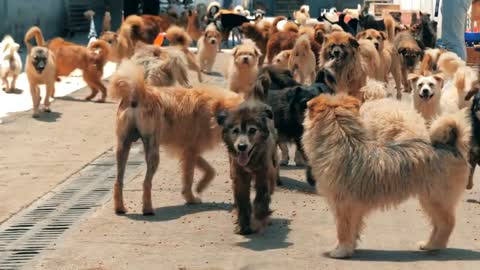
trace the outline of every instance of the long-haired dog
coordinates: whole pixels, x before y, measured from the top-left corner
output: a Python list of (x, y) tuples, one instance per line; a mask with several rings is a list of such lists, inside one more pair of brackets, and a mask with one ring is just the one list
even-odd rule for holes
[(408, 81), (408, 74), (413, 73), (416, 67), (420, 60), (423, 56), (423, 52), (410, 32), (401, 32), (395, 37), (394, 42), (394, 50), (399, 53), (400, 60), (402, 79), (404, 90), (406, 92), (410, 92), (412, 90)]
[(191, 89), (179, 88), (163, 88), (159, 89), (145, 84), (143, 70), (130, 61), (124, 61), (113, 76), (110, 85), (110, 90), (112, 98), (120, 101), (117, 112), (116, 127), (117, 145), (116, 149), (117, 169), (117, 177), (114, 187), (114, 201), (115, 213), (126, 213), (122, 192), (125, 168), (131, 144), (139, 138), (143, 141), (147, 167), (144, 183), (143, 200), (143, 215), (154, 214), (151, 198), (152, 179), (157, 169), (159, 161), (159, 145), (163, 146), (171, 153), (175, 155), (180, 159), (182, 174), (182, 194), (187, 203), (197, 203), (201, 200), (193, 194), (192, 189), (194, 170), (196, 166), (204, 173), (196, 187), (197, 194), (203, 192), (215, 175), (214, 168), (201, 156), (204, 152), (213, 148), (221, 142), (221, 129), (213, 120), (217, 111), (228, 109), (238, 106), (242, 101), (241, 97), (233, 93), (222, 89), (196, 88)]
[(326, 39), (320, 54), (321, 60), (320, 64), (321, 66), (328, 62), (333, 61), (332, 68), (335, 74), (337, 85), (337, 93), (346, 93), (361, 98), (362, 96), (360, 89), (366, 84), (367, 76), (374, 78), (379, 71), (379, 55), (372, 43), (367, 41), (357, 41), (350, 33), (335, 31), (330, 34)]
[(305, 25), (310, 18), (310, 12), (309, 14), (310, 8), (308, 5), (302, 5), (299, 10), (297, 10), (293, 12), (293, 16), (295, 20), (295, 22), (299, 24), (300, 25)]
[(393, 41), (395, 34), (395, 20), (389, 13), (380, 20), (376, 20), (373, 15), (368, 14), (368, 6), (366, 5), (361, 11), (359, 15), (359, 25), (362, 30), (373, 29), (380, 31), (386, 31), (389, 41)]
[[(10, 92), (15, 90), (16, 82), (18, 76), (21, 72), (22, 68), (22, 62), (20, 56), (18, 52), (20, 45), (16, 43), (10, 35), (5, 36), (0, 44), (0, 77), (5, 87), (6, 92)], [(11, 83), (7, 82), (9, 77), (11, 77)]]
[(193, 71), (197, 72), (198, 80), (199, 82), (203, 82), (201, 69), (197, 62), (197, 61), (193, 53), (189, 50), (189, 46), (192, 41), (188, 34), (183, 28), (176, 26), (172, 26), (166, 31), (166, 36), (171, 46), (166, 48), (167, 50), (172, 48), (175, 49), (179, 49), (185, 54), (187, 61), (189, 69)]
[(91, 89), (91, 94), (84, 99), (91, 100), (100, 92), (102, 97), (97, 102), (105, 102), (107, 94), (106, 88), (101, 81), (103, 73), (104, 66), (107, 62), (110, 48), (106, 42), (102, 40), (97, 40), (91, 43), (89, 48), (66, 41), (61, 38), (55, 38), (49, 41), (48, 46), (49, 50), (55, 55), (56, 61), (56, 70), (57, 76), (67, 76), (76, 69), (80, 69), (82, 71), (83, 79)]
[(433, 49), (429, 48), (424, 51), (424, 55), (421, 62), (420, 67), (420, 74), (424, 75), (428, 75), (439, 71), (438, 66), (438, 62), (439, 60), (441, 55), (447, 52), (445, 49), (437, 48)]
[(139, 42), (136, 47), (136, 52), (131, 58), (134, 63), (143, 67), (145, 82), (150, 85), (155, 86), (174, 86), (175, 82), (177, 82), (181, 85), (187, 88), (192, 88), (188, 76), (187, 61), (183, 52), (176, 50), (170, 50), (168, 51), (161, 47), (146, 44)]
[(292, 52), (292, 50), (286, 50), (282, 51), (273, 58), (272, 63), (271, 65), (276, 67), (279, 68), (285, 69), (289, 69), (289, 62)]
[(248, 96), (253, 89), (253, 85), (255, 81), (257, 75), (258, 67), (258, 61), (261, 54), (260, 50), (258, 49), (253, 41), (247, 39), (241, 44), (236, 46), (232, 51), (233, 56), (233, 60), (230, 66), (228, 74), (228, 81), (229, 89), (237, 93), (241, 93)]
[(368, 40), (372, 42), (377, 50), (379, 54), (380, 60), (380, 64), (378, 76), (375, 78), (384, 82), (388, 82), (389, 74), (393, 74), (392, 75), (394, 79), (397, 92), (397, 99), (401, 99), (401, 77), (400, 60), (398, 54), (394, 49), (392, 43), (388, 40), (386, 32), (380, 32), (374, 29), (368, 29), (357, 34), (357, 40)]
[[(54, 54), (47, 48), (40, 28), (34, 26), (29, 29), (25, 35), (24, 42), (27, 48), (28, 54), (26, 59), (25, 70), (29, 84), (33, 105), (33, 117), (37, 118), (40, 116), (39, 111), (39, 107), (41, 99), (39, 85), (46, 84), (46, 94), (44, 100), (44, 104), (43, 111), (50, 112), (50, 98), (54, 96), (55, 90), (55, 84), (57, 76), (56, 73), (56, 63)], [(34, 37), (37, 45), (34, 47), (30, 42)]]
[(476, 166), (480, 164), (480, 92), (477, 91), (475, 95), (474, 95), (472, 104), (470, 110), (470, 116), (472, 123), (472, 143), (470, 151), (470, 159), (469, 157), (471, 171), (470, 172), (469, 179), (466, 189), (473, 189), (473, 178)]
[[(242, 103), (237, 109), (221, 111), (217, 114), (217, 123), (223, 127), (222, 137), (229, 155), (230, 173), (233, 183), (234, 202), (238, 216), (238, 224), (234, 232), (244, 235), (259, 231), (268, 223), (268, 219), (271, 213), (270, 206), (271, 196), (279, 176), (279, 169), (276, 151), (276, 132), (273, 122), (273, 112), (269, 106), (259, 101), (251, 100)], [(253, 180), (255, 184), (256, 196), (253, 205), (253, 215), (250, 199), (250, 189)]]
[(263, 65), (265, 57), (267, 54), (267, 42), (269, 38), (268, 31), (263, 30), (259, 24), (260, 23), (254, 24), (248, 22), (241, 25), (240, 30), (243, 33), (246, 38), (250, 39), (255, 42), (256, 46), (261, 50), (262, 55), (259, 59), (258, 65), (260, 66)]
[(412, 96), (413, 104), (414, 109), (428, 122), (432, 121), (435, 118), (442, 114), (442, 108), (441, 104), (442, 96), (442, 89), (444, 84), (444, 80), (442, 76), (438, 74), (426, 76), (411, 73), (408, 78), (412, 86), (413, 90)]
[(213, 24), (209, 24), (206, 29), (202, 36), (198, 40), (197, 46), (198, 48), (198, 57), (201, 69), (203, 72), (210, 73), (213, 67), (221, 41), (221, 37), (220, 33)]
[(311, 49), (310, 39), (307, 34), (299, 36), (291, 52), (288, 64), (289, 69), (293, 72), (294, 75), (298, 75), (300, 84), (313, 83), (315, 79), (316, 75), (317, 62), (314, 54)]
[(436, 250), (445, 248), (455, 223), (455, 208), (465, 188), (469, 171), (468, 156), (471, 132), (470, 123), (465, 111), (439, 118), (431, 126), (428, 140), (421, 138), (409, 139), (398, 142), (390, 142), (380, 143), (370, 138), (358, 114), (360, 101), (352, 97), (341, 95), (334, 96), (322, 95), (308, 102), (308, 110), (305, 122), (304, 145), (318, 188), (325, 197), (334, 214), (336, 221), (338, 245), (330, 253), (330, 257), (341, 258), (352, 256), (364, 224), (364, 218), (375, 209), (389, 209), (412, 197), (418, 197), (423, 209), (429, 217), (434, 228), (428, 241), (420, 244), (421, 250)]
[(102, 33), (102, 35), (98, 38), (107, 42), (110, 46), (110, 52), (108, 56), (108, 60), (113, 62), (120, 63), (122, 59), (129, 58), (134, 54), (135, 50), (136, 43), (139, 41), (144, 41), (142, 33), (142, 29), (145, 27), (144, 22), (140, 16), (130, 15), (125, 20), (120, 27), (117, 33), (109, 31)]

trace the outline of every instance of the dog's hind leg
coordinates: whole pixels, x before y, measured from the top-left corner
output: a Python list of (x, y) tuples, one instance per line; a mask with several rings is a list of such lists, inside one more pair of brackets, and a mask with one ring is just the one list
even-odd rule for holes
[(289, 160), (289, 151), (287, 143), (281, 142), (283, 143), (278, 143), (279, 148), (280, 148), (281, 154), (282, 158), (281, 156), (280, 165), (283, 166), (288, 166)]
[(185, 151), (181, 159), (182, 179), (182, 194), (187, 204), (201, 203), (200, 199), (194, 196), (192, 189), (194, 173), (194, 169), (197, 161), (197, 157), (196, 153), (188, 152), (190, 151)]
[(96, 96), (100, 89), (101, 94), (101, 98), (97, 101), (100, 102), (105, 102), (107, 93), (106, 88), (101, 81), (101, 79), (92, 75), (86, 75), (85, 72), (83, 77), (88, 86), (92, 89), (92, 93), (84, 99), (89, 100), (91, 100)]
[(30, 90), (32, 99), (33, 111), (33, 115), (31, 115), (35, 118), (37, 118), (40, 116), (39, 111), (40, 99), (41, 101), (40, 94), (40, 90), (38, 86), (36, 85), (30, 85)]
[(142, 137), (145, 153), (145, 157), (147, 165), (147, 169), (143, 185), (143, 215), (154, 215), (154, 211), (152, 205), (151, 191), (152, 187), (152, 180), (155, 173), (158, 167), (159, 161), (159, 146), (157, 140), (154, 136), (150, 136), (146, 137)]
[[(397, 97), (396, 95), (397, 100), (401, 100), (402, 96), (401, 85), (401, 80), (402, 76), (401, 71), (397, 65), (394, 65), (392, 68), (391, 72), (394, 79), (396, 91), (397, 91)], [(387, 81), (388, 83), (388, 80)]]
[(98, 90), (96, 85), (87, 74), (86, 72), (83, 72), (83, 78), (84, 80), (91, 89), (91, 94), (86, 97), (85, 100), (89, 101), (93, 99), (98, 93)]
[(10, 91), (9, 83), (7, 77), (3, 77), (2, 79), (3, 83), (5, 86), (5, 91), (8, 92)]
[[(433, 228), (429, 240), (426, 242), (419, 242), (419, 248), (423, 250), (437, 250), (446, 248), (449, 237), (454, 229), (455, 221), (454, 208), (457, 203), (448, 198), (434, 199), (430, 195), (430, 198), (424, 198), (420, 197), (420, 202), (422, 207), (430, 218)], [(432, 196), (436, 196), (436, 194)]]
[(12, 78), (12, 80), (10, 84), (10, 91), (14, 91), (16, 88), (16, 81), (18, 77), (18, 75), (14, 74)]
[(234, 174), (233, 184), (234, 200), (237, 208), (238, 220), (237, 225), (235, 229), (235, 233), (245, 235), (253, 233), (253, 231), (250, 225), (252, 208), (251, 206), (250, 197), (251, 175), (244, 171), (239, 168)]
[(204, 174), (197, 185), (196, 190), (197, 193), (202, 193), (204, 190), (210, 183), (213, 179), (215, 175), (215, 170), (203, 157), (199, 156), (197, 158), (196, 165), (198, 168), (204, 172)]

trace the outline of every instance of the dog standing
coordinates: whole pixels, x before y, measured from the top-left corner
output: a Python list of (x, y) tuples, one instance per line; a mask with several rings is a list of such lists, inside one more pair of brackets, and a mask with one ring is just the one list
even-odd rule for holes
[(213, 67), (221, 41), (221, 37), (220, 33), (212, 23), (206, 29), (204, 33), (198, 40), (198, 56), (201, 69), (203, 72), (210, 73)]
[(233, 56), (233, 60), (230, 66), (228, 74), (228, 81), (229, 89), (234, 92), (243, 94), (248, 97), (253, 89), (254, 83), (257, 75), (258, 67), (258, 61), (261, 54), (260, 50), (258, 49), (253, 41), (245, 39), (242, 44), (238, 45), (234, 48), (232, 52)]
[[(268, 220), (271, 213), (270, 207), (271, 195), (274, 190), (279, 174), (279, 168), (276, 153), (276, 132), (273, 122), (273, 112), (269, 106), (258, 101), (246, 101), (236, 109), (228, 111), (220, 111), (217, 115), (217, 123), (223, 127), (223, 139), (229, 154), (230, 172), (233, 182), (234, 203), (238, 216), (238, 224), (234, 232), (244, 235), (259, 231), (263, 227), (268, 224)], [(253, 205), (253, 216), (250, 198), (251, 181), (255, 182), (256, 196)]]
[(298, 75), (300, 84), (313, 83), (315, 79), (316, 75), (316, 71), (317, 65), (315, 56), (311, 49), (310, 39), (307, 34), (304, 34), (299, 37), (295, 43), (289, 58), (288, 67), (292, 71), (294, 75)]
[(395, 37), (394, 44), (395, 51), (398, 52), (400, 58), (401, 72), (404, 92), (411, 92), (411, 87), (408, 81), (408, 74), (413, 73), (416, 67), (420, 60), (423, 56), (423, 52), (412, 35), (408, 32), (401, 32)]
[[(15, 90), (16, 82), (17, 78), (20, 73), (22, 69), (22, 62), (20, 57), (18, 53), (19, 45), (14, 41), (12, 37), (7, 35), (5, 36), (0, 44), (0, 77), (2, 81), (5, 86), (5, 91), (10, 92)], [(12, 77), (11, 83), (8, 82), (8, 77)]]
[[(39, 111), (39, 107), (41, 99), (39, 85), (46, 84), (46, 94), (44, 100), (44, 104), (43, 111), (50, 112), (50, 98), (54, 96), (55, 90), (55, 84), (57, 76), (56, 73), (56, 63), (54, 54), (47, 48), (40, 28), (34, 26), (28, 30), (24, 38), (24, 42), (27, 48), (28, 53), (25, 66), (25, 71), (29, 82), (31, 95), (33, 104), (33, 117), (36, 118), (40, 117)], [(35, 39), (37, 46), (33, 47), (30, 41), (33, 37)]]

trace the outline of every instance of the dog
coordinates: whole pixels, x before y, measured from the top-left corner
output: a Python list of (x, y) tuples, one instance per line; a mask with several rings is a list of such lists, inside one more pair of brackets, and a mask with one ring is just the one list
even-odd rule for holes
[(149, 45), (138, 41), (135, 52), (131, 59), (134, 63), (143, 67), (144, 69), (144, 78), (146, 83), (153, 86), (174, 86), (176, 81), (185, 88), (192, 88), (188, 77), (187, 62), (184, 53), (179, 50), (170, 50), (168, 51), (161, 47)]
[[(207, 11), (207, 20), (208, 24), (214, 23), (218, 30), (220, 31), (222, 36), (222, 40), (226, 42), (227, 48), (229, 45), (229, 37), (232, 30), (237, 29), (243, 24), (250, 21), (247, 17), (241, 14), (237, 14), (234, 10), (229, 10), (221, 9), (221, 4), (217, 2), (213, 2), (208, 5)], [(232, 43), (234, 47), (235, 44), (235, 38), (239, 33), (237, 31), (233, 31), (233, 38)]]
[(181, 88), (157, 88), (145, 84), (142, 68), (137, 66), (132, 62), (127, 60), (121, 63), (118, 69), (112, 77), (109, 90), (112, 98), (119, 101), (116, 122), (116, 133), (117, 143), (116, 152), (118, 173), (114, 188), (114, 203), (115, 213), (126, 213), (123, 197), (123, 183), (125, 168), (130, 147), (133, 142), (139, 139), (143, 141), (147, 166), (147, 170), (144, 183), (143, 204), (143, 215), (154, 215), (151, 199), (151, 183), (159, 162), (159, 145), (163, 146), (171, 153), (179, 157), (181, 163), (182, 177), (182, 195), (187, 203), (198, 203), (202, 201), (192, 193), (194, 170), (196, 166), (204, 173), (196, 188), (197, 193), (204, 191), (215, 175), (215, 169), (201, 156), (204, 152), (213, 148), (221, 142), (221, 126), (211, 124), (217, 111), (225, 110), (237, 107), (243, 100), (240, 96), (229, 91), (201, 87), (189, 89)]
[[(279, 169), (276, 151), (276, 133), (273, 123), (273, 112), (269, 106), (259, 101), (250, 100), (243, 103), (236, 109), (217, 112), (217, 124), (223, 127), (222, 138), (229, 154), (230, 174), (233, 182), (234, 204), (238, 215), (235, 233), (244, 235), (259, 231), (269, 223), (271, 195), (274, 190), (279, 174)], [(253, 205), (253, 214), (250, 199), (250, 189), (252, 179), (255, 184), (256, 196)]]
[(108, 32), (111, 31), (111, 15), (110, 11), (105, 11), (102, 23), (102, 33)]
[(288, 64), (289, 69), (293, 72), (294, 75), (297, 74), (299, 78), (299, 82), (302, 84), (306, 84), (307, 82), (312, 83), (314, 82), (316, 75), (316, 70), (317, 64), (315, 61), (315, 56), (311, 49), (310, 38), (306, 35), (301, 35), (297, 40), (291, 52)]
[[(22, 62), (18, 52), (20, 45), (16, 43), (10, 35), (5, 36), (0, 44), (0, 77), (5, 87), (5, 90), (7, 93), (15, 90), (17, 77), (21, 73), (22, 67)], [(11, 77), (11, 83), (8, 82), (8, 77)]]
[(401, 91), (401, 79), (400, 60), (397, 53), (388, 39), (386, 32), (380, 32), (374, 29), (368, 29), (357, 34), (357, 40), (367, 40), (372, 41), (379, 54), (380, 60), (380, 66), (378, 75), (377, 79), (388, 83), (388, 75), (391, 73), (394, 79), (397, 92), (397, 99), (401, 99), (402, 94)]
[(274, 66), (266, 66), (261, 68), (258, 72), (256, 80), (261, 82), (260, 85), (262, 85), (263, 89), (262, 91), (268, 91), (272, 89), (283, 89), (289, 87), (296, 86), (300, 85), (294, 78), (292, 73), (287, 68), (283, 68)]
[(413, 106), (427, 122), (431, 121), (442, 113), (441, 101), (442, 97), (442, 90), (444, 82), (443, 77), (437, 74), (436, 75), (424, 76), (413, 73), (409, 75), (408, 79), (411, 83), (413, 89), (412, 98), (413, 102)]
[(427, 48), (432, 48), (432, 49), (436, 47), (437, 35), (437, 22), (430, 19), (430, 14), (427, 14), (420, 12), (420, 22), (416, 25), (413, 26), (412, 31), (414, 34), (417, 42), (421, 49), (425, 50)]
[(221, 41), (221, 37), (220, 33), (212, 23), (206, 29), (203, 35), (198, 40), (198, 58), (200, 65), (201, 70), (207, 73), (211, 73), (213, 65), (214, 65), (217, 54)]
[(462, 68), (467, 66), (466, 62), (459, 57), (458, 55), (453, 52), (442, 52), (438, 57), (437, 63), (436, 64), (438, 71), (442, 72), (446, 80), (452, 79), (459, 68)]
[(310, 19), (310, 15), (309, 13), (310, 7), (307, 5), (302, 5), (299, 10), (294, 11), (293, 14), (293, 15), (295, 22), (296, 23), (300, 25), (306, 25), (307, 21)]
[(253, 41), (245, 39), (242, 44), (238, 45), (234, 48), (232, 52), (233, 56), (233, 60), (230, 66), (228, 74), (228, 81), (229, 89), (234, 92), (242, 94), (248, 96), (253, 89), (254, 83), (257, 75), (259, 58), (261, 54), (260, 50), (258, 49)]
[(335, 74), (337, 80), (336, 93), (347, 93), (360, 99), (362, 98), (362, 94), (359, 90), (366, 84), (367, 76), (374, 78), (379, 71), (379, 55), (372, 43), (364, 40), (359, 42), (349, 33), (336, 31), (330, 34), (325, 41), (320, 56), (320, 66), (333, 60), (332, 68)]
[(395, 37), (395, 21), (393, 17), (389, 14), (385, 15), (382, 20), (376, 20), (373, 15), (368, 14), (368, 6), (365, 6), (362, 10), (359, 15), (359, 25), (362, 30), (373, 29), (380, 31), (386, 31), (388, 38), (388, 40), (393, 41)]
[(176, 26), (171, 26), (166, 32), (165, 36), (168, 40), (170, 45), (167, 49), (168, 50), (172, 48), (175, 49), (179, 49), (185, 54), (187, 61), (189, 69), (193, 71), (197, 72), (198, 81), (203, 82), (201, 69), (193, 53), (189, 50), (189, 46), (192, 41), (190, 37), (183, 28)]
[[(46, 84), (46, 92), (43, 109), (44, 112), (51, 112), (50, 105), (50, 98), (54, 96), (55, 90), (55, 84), (57, 76), (56, 73), (56, 61), (54, 54), (47, 48), (40, 28), (35, 26), (29, 29), (25, 35), (24, 40), (25, 46), (26, 44), (28, 54), (26, 59), (25, 70), (29, 83), (33, 106), (33, 117), (36, 118), (40, 117), (39, 108), (41, 98), (39, 85)], [(34, 37), (37, 45), (34, 47), (30, 42)]]
[(445, 49), (437, 48), (433, 49), (429, 48), (424, 51), (424, 55), (421, 62), (420, 67), (420, 74), (425, 76), (434, 73), (438, 72), (438, 62), (441, 55), (447, 52)]
[(107, 95), (106, 87), (102, 83), (103, 68), (106, 63), (107, 62), (110, 48), (106, 42), (102, 40), (97, 40), (92, 42), (89, 48), (66, 41), (61, 38), (54, 38), (48, 42), (48, 49), (54, 54), (56, 61), (56, 76), (67, 76), (76, 69), (80, 69), (84, 80), (91, 89), (91, 94), (86, 97), (85, 100), (92, 100), (100, 91), (101, 97), (96, 102), (105, 102)]
[(284, 69), (288, 69), (289, 67), (289, 63), (292, 52), (292, 50), (286, 50), (282, 51), (273, 58), (272, 63), (271, 65), (276, 67)]
[(411, 88), (408, 82), (408, 74), (413, 73), (416, 67), (420, 60), (423, 56), (423, 52), (412, 35), (408, 32), (401, 32), (395, 37), (394, 44), (395, 51), (399, 53), (400, 60), (402, 79), (404, 91), (410, 93), (412, 89)]
[(110, 46), (110, 52), (108, 58), (108, 60), (116, 63), (120, 63), (124, 58), (130, 58), (134, 54), (135, 50), (136, 43), (143, 40), (142, 30), (144, 27), (144, 23), (141, 17), (135, 15), (128, 16), (121, 26), (117, 33), (108, 31), (105, 32), (98, 38), (107, 42)]
[(303, 139), (304, 147), (319, 189), (325, 197), (336, 218), (338, 245), (328, 254), (334, 258), (343, 258), (352, 256), (362, 229), (364, 217), (375, 209), (389, 209), (412, 197), (418, 197), (422, 207), (429, 217), (434, 227), (428, 241), (420, 244), (421, 250), (436, 250), (445, 248), (455, 223), (455, 208), (465, 188), (469, 172), (468, 155), (471, 132), (468, 117), (465, 111), (439, 118), (432, 125), (429, 132), (429, 140), (418, 138), (395, 142), (380, 143), (370, 138), (358, 114), (360, 101), (352, 97), (344, 95), (331, 96), (321, 95), (309, 101), (304, 124), (305, 128)]
[(242, 24), (240, 28), (240, 32), (243, 33), (246, 38), (250, 39), (255, 42), (256, 45), (260, 50), (262, 54), (260, 58), (259, 57), (258, 65), (261, 66), (263, 65), (265, 57), (267, 53), (267, 42), (269, 37), (267, 29), (262, 29), (258, 22), (258, 24), (253, 24), (249, 22), (247, 22)]
[(474, 95), (472, 105), (470, 108), (470, 116), (472, 123), (472, 143), (470, 151), (470, 156), (469, 160), (471, 171), (470, 169), (469, 179), (468, 183), (466, 187), (469, 190), (473, 188), (473, 178), (476, 166), (480, 164), (480, 93), (477, 91)]
[(188, 11), (187, 9), (187, 25), (186, 30), (188, 35), (191, 37), (194, 42), (197, 42), (202, 36), (204, 34), (202, 30), (201, 19), (200, 19), (197, 11), (189, 9)]

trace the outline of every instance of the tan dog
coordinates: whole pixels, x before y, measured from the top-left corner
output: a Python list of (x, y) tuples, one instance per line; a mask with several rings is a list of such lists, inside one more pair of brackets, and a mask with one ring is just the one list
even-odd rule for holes
[[(91, 43), (90, 49), (64, 40), (61, 38), (56, 38), (48, 42), (48, 48), (56, 56), (56, 76), (67, 76), (76, 69), (80, 69), (82, 71), (84, 80), (91, 89), (91, 94), (84, 99), (91, 100), (100, 92), (102, 97), (97, 102), (105, 102), (107, 94), (106, 88), (101, 81), (103, 73), (103, 68), (107, 61), (109, 53), (109, 46), (104, 40), (97, 40)], [(99, 50), (98, 54), (92, 50)]]
[(340, 93), (347, 93), (360, 99), (364, 96), (359, 90), (366, 84), (368, 76), (374, 79), (379, 70), (379, 55), (372, 43), (367, 41), (357, 41), (352, 35), (345, 32), (334, 31), (330, 34), (325, 41), (320, 55), (321, 59), (320, 65), (322, 66), (329, 62), (333, 61), (332, 68), (336, 75), (337, 87), (336, 91)]
[(196, 188), (197, 193), (202, 193), (215, 176), (215, 169), (201, 156), (204, 152), (213, 148), (221, 142), (221, 129), (213, 120), (217, 111), (234, 108), (242, 102), (242, 98), (234, 93), (220, 89), (214, 89), (201, 87), (192, 89), (178, 88), (163, 88), (159, 89), (145, 84), (143, 70), (130, 61), (124, 61), (111, 79), (110, 90), (112, 98), (120, 101), (117, 112), (116, 127), (117, 144), (116, 151), (118, 173), (114, 188), (113, 198), (116, 213), (125, 213), (126, 209), (123, 197), (123, 181), (125, 169), (131, 144), (139, 139), (143, 140), (147, 168), (143, 188), (143, 215), (154, 215), (151, 197), (152, 179), (158, 167), (159, 161), (159, 145), (163, 146), (171, 153), (177, 156), (181, 162), (182, 178), (182, 194), (187, 203), (199, 203), (201, 200), (193, 194), (192, 190), (194, 171), (196, 167), (204, 173)]
[[(27, 32), (24, 38), (24, 42), (27, 48), (28, 53), (25, 66), (25, 71), (29, 82), (31, 95), (33, 104), (33, 117), (36, 118), (40, 117), (39, 110), (39, 106), (41, 99), (39, 85), (46, 85), (46, 94), (44, 100), (44, 104), (43, 111), (47, 112), (51, 112), (50, 107), (50, 98), (54, 96), (55, 90), (55, 82), (57, 77), (56, 72), (56, 63), (54, 54), (47, 48), (40, 28), (34, 26)], [(29, 40), (35, 38), (37, 46), (33, 47)]]
[(306, 33), (298, 38), (293, 48), (289, 59), (288, 66), (294, 75), (298, 75), (300, 84), (314, 83), (316, 76), (316, 70), (317, 64), (315, 60), (315, 56), (311, 49), (310, 39)]
[(447, 51), (444, 49), (434, 48), (436, 49), (426, 49), (424, 53), (424, 56), (421, 62), (420, 69), (420, 74), (427, 76), (428, 75), (434, 73), (438, 71), (438, 61), (441, 55)]
[(395, 37), (394, 42), (394, 50), (399, 54), (401, 69), (402, 80), (405, 93), (406, 92), (410, 92), (412, 90), (408, 81), (408, 74), (413, 73), (419, 61), (422, 57), (423, 53), (417, 42), (414, 38), (411, 33), (407, 32), (401, 32)]
[(443, 77), (439, 75), (424, 76), (415, 74), (409, 74), (408, 78), (412, 85), (413, 89), (412, 97), (413, 101), (413, 106), (416, 111), (420, 113), (425, 120), (429, 123), (435, 118), (442, 114), (441, 102), (442, 96), (443, 81)]
[(401, 77), (400, 60), (398, 54), (394, 49), (393, 46), (388, 39), (386, 32), (380, 32), (374, 29), (368, 29), (357, 34), (357, 40), (367, 40), (372, 42), (377, 50), (379, 54), (380, 58), (380, 64), (378, 76), (375, 78), (382, 81), (388, 83), (389, 74), (393, 74), (392, 75), (394, 79), (397, 92), (397, 99), (401, 99)]
[(214, 24), (210, 24), (206, 29), (205, 33), (198, 39), (198, 45), (197, 43), (198, 51), (198, 56), (201, 69), (203, 72), (210, 73), (213, 67), (221, 41), (221, 34), (216, 28)]
[(412, 197), (419, 197), (420, 204), (432, 223), (433, 229), (428, 241), (420, 243), (420, 250), (436, 250), (445, 248), (455, 225), (455, 210), (467, 183), (469, 172), (468, 156), (471, 132), (469, 119), (465, 111), (461, 111), (456, 114), (442, 117), (434, 121), (429, 132), (429, 139), (419, 138), (403, 140), (397, 143), (381, 143), (369, 137), (368, 132), (358, 114), (360, 101), (345, 95), (330, 96), (321, 95), (309, 102), (307, 115), (304, 122), (305, 130), (303, 137), (303, 143), (314, 177), (317, 181), (317, 187), (326, 199), (336, 220), (338, 245), (328, 254), (335, 258), (343, 258), (353, 256), (360, 234), (364, 226), (364, 218), (376, 209), (390, 209)]
[(238, 45), (234, 48), (232, 52), (233, 56), (233, 60), (230, 66), (228, 74), (228, 84), (230, 90), (244, 95), (249, 96), (253, 88), (256, 78), (258, 69), (257, 64), (258, 64), (258, 60), (261, 54), (260, 50), (258, 49), (253, 41), (245, 39), (242, 44)]
[[(5, 86), (5, 91), (10, 92), (15, 90), (17, 77), (21, 73), (22, 69), (22, 62), (20, 56), (18, 52), (20, 45), (16, 43), (10, 35), (5, 36), (0, 44), (0, 77), (2, 81)], [(11, 83), (7, 82), (9, 77), (11, 77)]]
[(123, 22), (120, 28), (117, 33), (109, 31), (103, 32), (99, 39), (107, 42), (110, 46), (110, 52), (108, 56), (108, 60), (114, 62), (119, 63), (126, 58), (130, 58), (134, 54), (135, 48), (137, 42), (142, 40), (142, 36), (141, 31), (145, 26), (143, 21), (141, 17), (135, 15), (131, 15)]
[(292, 53), (292, 50), (284, 50), (278, 54), (273, 58), (272, 65), (283, 69), (287, 69), (289, 68), (288, 64)]

